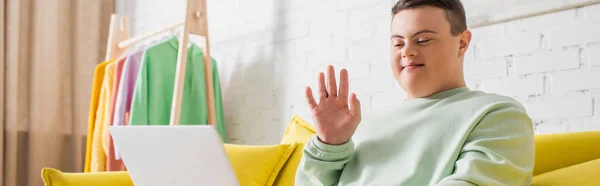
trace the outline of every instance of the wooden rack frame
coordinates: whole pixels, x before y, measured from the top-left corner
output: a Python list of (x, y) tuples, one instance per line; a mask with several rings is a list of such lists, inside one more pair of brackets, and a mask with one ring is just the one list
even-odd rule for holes
[(176, 72), (170, 119), (170, 125), (179, 125), (181, 106), (187, 59), (187, 48), (189, 41), (189, 34), (196, 34), (204, 37), (203, 53), (204, 63), (205, 84), (207, 93), (207, 97), (208, 119), (209, 125), (216, 125), (216, 116), (214, 100), (213, 74), (212, 71), (212, 61), (210, 53), (207, 10), (206, 7), (206, 0), (187, 0), (185, 16), (185, 20), (181, 22), (158, 29), (150, 33), (139, 36), (130, 39), (128, 33), (129, 32), (128, 21), (126, 17), (114, 15), (111, 16), (111, 24), (109, 30), (109, 36), (107, 46), (106, 60), (115, 59), (122, 55), (126, 51), (128, 47), (134, 44), (157, 35), (174, 29), (183, 26), (183, 31), (179, 38), (179, 42)]

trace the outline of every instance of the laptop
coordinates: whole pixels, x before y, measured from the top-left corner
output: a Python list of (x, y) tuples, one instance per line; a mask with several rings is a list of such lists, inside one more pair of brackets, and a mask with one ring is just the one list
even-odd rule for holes
[(216, 129), (209, 125), (179, 125), (177, 126), (113, 126), (109, 128), (116, 148), (119, 152), (125, 166), (129, 172), (134, 185), (138, 186), (196, 186), (200, 185), (215, 186), (240, 186), (230, 163), (222, 141)]

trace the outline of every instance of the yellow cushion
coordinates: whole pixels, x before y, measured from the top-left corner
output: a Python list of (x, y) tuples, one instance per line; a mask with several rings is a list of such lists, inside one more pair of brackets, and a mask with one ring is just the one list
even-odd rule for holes
[(535, 135), (535, 147), (536, 148), (534, 170), (533, 175), (537, 175), (562, 168), (600, 158), (600, 131), (591, 131), (587, 132), (577, 132), (554, 134)]
[(600, 179), (598, 178), (600, 174), (600, 159), (590, 161), (586, 162), (576, 165), (564, 168), (549, 172), (533, 177), (532, 184), (534, 186), (565, 186), (569, 185), (584, 186), (596, 186), (600, 185)]
[[(228, 157), (240, 184), (244, 186), (269, 186), (273, 184), (279, 173), (282, 168), (297, 147), (297, 143), (288, 143), (284, 144), (259, 146), (228, 144), (224, 145)], [(44, 168), (42, 171), (42, 178), (46, 186), (78, 186), (82, 185), (91, 186), (104, 186), (108, 185), (115, 186), (134, 186), (128, 172), (104, 172), (82, 173), (64, 173), (58, 170), (50, 168)]]
[(105, 186), (109, 185), (114, 186), (133, 186), (129, 173), (124, 171), (114, 172), (104, 172), (82, 173), (64, 173), (58, 170), (51, 168), (42, 168), (42, 177), (44, 182), (46, 186), (77, 186), (81, 185), (92, 186)]
[(294, 142), (298, 142), (303, 143), (307, 142), (310, 138), (316, 134), (316, 131), (312, 125), (311, 125), (298, 115), (294, 115), (291, 120), (286, 129), (286, 131), (283, 137), (281, 142), (282, 144)]
[(240, 185), (257, 186), (273, 185), (274, 182), (282, 168), (297, 147), (297, 143), (292, 143), (288, 144), (283, 144), (267, 146), (254, 146), (242, 145), (226, 144), (226, 150), (235, 173), (240, 183)]
[(300, 117), (301, 116), (294, 115), (288, 126), (281, 142), (282, 144), (298, 142), (298, 146), (288, 161), (284, 166), (276, 180), (274, 185), (279, 186), (283, 186), (294, 185), (295, 181), (295, 177), (296, 171), (302, 157), (302, 152), (304, 145), (310, 138), (316, 134), (315, 129), (307, 122)]

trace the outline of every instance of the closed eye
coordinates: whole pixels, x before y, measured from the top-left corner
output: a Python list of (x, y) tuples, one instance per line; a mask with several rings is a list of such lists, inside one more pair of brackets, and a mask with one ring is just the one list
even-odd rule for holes
[(426, 43), (432, 40), (430, 39), (426, 39), (428, 40), (421, 40), (416, 43), (420, 44)]

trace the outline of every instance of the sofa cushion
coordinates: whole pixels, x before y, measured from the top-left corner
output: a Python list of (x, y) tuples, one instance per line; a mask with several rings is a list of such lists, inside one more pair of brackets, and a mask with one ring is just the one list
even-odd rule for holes
[(283, 144), (297, 142), (298, 146), (288, 161), (284, 166), (274, 184), (278, 186), (283, 186), (294, 185), (295, 179), (296, 170), (302, 158), (303, 149), (306, 142), (316, 134), (315, 129), (311, 125), (298, 115), (294, 115), (291, 120), (287, 127), (286, 131), (281, 142)]
[(553, 134), (539, 134), (535, 136), (535, 155), (534, 176), (562, 168), (600, 158), (600, 131), (590, 131), (586, 132), (576, 132)]
[(297, 147), (297, 143), (291, 143), (287, 144), (282, 144), (266, 146), (255, 146), (243, 145), (225, 144), (226, 150), (235, 173), (241, 185), (255, 186), (268, 186), (273, 185), (274, 182), (282, 168)]
[(287, 143), (295, 142), (304, 143), (306, 142), (316, 134), (316, 131), (312, 125), (311, 125), (298, 115), (293, 115), (292, 119), (288, 125), (284, 134), (281, 142), (282, 144)]
[(46, 186), (77, 186), (81, 185), (92, 186), (104, 186), (108, 185), (115, 186), (133, 186), (129, 173), (124, 171), (112, 172), (104, 172), (82, 173), (64, 173), (59, 170), (51, 168), (42, 168), (42, 178)]
[(533, 177), (532, 184), (534, 186), (563, 186), (567, 185), (588, 186), (596, 186), (600, 185), (600, 179), (598, 178), (600, 174), (600, 159), (594, 160), (571, 166), (563, 168), (549, 172)]
[[(254, 146), (248, 145), (224, 144), (226, 152), (240, 185), (257, 186), (268, 186), (273, 185), (282, 168), (297, 147), (297, 143), (293, 142), (292, 143), (273, 145)], [(77, 186), (81, 185), (92, 186), (104, 186), (108, 185), (115, 186), (134, 186), (128, 172), (121, 171), (117, 172), (103, 172), (81, 173), (64, 173), (58, 170), (51, 168), (44, 168), (42, 171), (42, 178), (46, 186)]]

